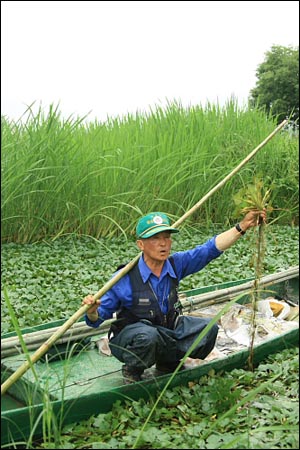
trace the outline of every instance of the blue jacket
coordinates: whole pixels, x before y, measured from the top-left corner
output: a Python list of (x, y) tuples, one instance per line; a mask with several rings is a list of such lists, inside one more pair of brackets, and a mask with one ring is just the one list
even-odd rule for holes
[[(151, 272), (149, 268), (145, 263), (143, 257), (139, 258), (138, 265), (144, 283), (149, 281), (154, 291), (160, 305), (163, 314), (167, 314), (168, 310), (168, 304), (165, 300), (170, 293), (171, 286), (170, 277), (179, 281), (187, 276), (197, 272), (204, 268), (209, 262), (218, 257), (223, 253), (216, 248), (215, 236), (203, 244), (198, 246), (193, 249), (174, 253), (172, 256), (176, 270), (176, 275), (169, 260), (165, 261), (163, 269), (159, 278)], [(101, 304), (98, 309), (99, 319), (95, 322), (91, 322), (85, 314), (85, 318), (87, 325), (96, 328), (104, 321), (113, 317), (113, 314), (123, 308), (130, 309), (132, 306), (132, 291), (129, 274), (125, 274), (113, 287), (102, 296), (101, 300)]]

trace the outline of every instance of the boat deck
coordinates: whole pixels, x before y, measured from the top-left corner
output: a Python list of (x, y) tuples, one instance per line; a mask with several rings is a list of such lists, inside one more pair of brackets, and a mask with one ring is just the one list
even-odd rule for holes
[[(23, 402), (26, 401), (26, 396), (31, 397), (26, 392), (27, 388), (32, 393), (36, 384), (36, 378), (38, 379), (39, 389), (45, 390), (51, 397), (51, 399), (72, 398), (97, 392), (110, 390), (112, 388), (123, 384), (121, 369), (121, 363), (115, 358), (100, 354), (92, 339), (90, 343), (78, 353), (72, 355), (72, 348), (70, 348), (70, 354), (66, 358), (63, 356), (51, 362), (51, 358), (37, 361), (34, 366), (34, 370), (28, 370), (23, 376), (22, 392), (14, 391), (13, 395)], [(7, 371), (8, 375), (16, 371), (26, 360), (25, 355), (15, 355), (5, 358), (2, 364), (2, 374), (3, 369)], [(5, 393), (5, 397), (10, 397), (11, 407), (15, 407), (11, 396)], [(3, 409), (7, 410), (8, 404), (2, 406)]]
[[(103, 353), (99, 348), (98, 342), (107, 343), (107, 333), (91, 337), (89, 343), (77, 353), (72, 354), (72, 348), (69, 356), (56, 357), (51, 362), (51, 356), (35, 363), (34, 370), (29, 370), (24, 375), (21, 383), (15, 383), (14, 388), (13, 397), (6, 393), (2, 399), (2, 408), (6, 410), (22, 406), (28, 403), (27, 398), (38, 395), (43, 396), (42, 391), (46, 392), (52, 400), (65, 400), (110, 391), (124, 384), (121, 370), (122, 364), (114, 357)], [(247, 346), (230, 338), (220, 323), (219, 331), (215, 347), (205, 360), (198, 360), (187, 358), (184, 368), (189, 370), (201, 365), (208, 364), (216, 358), (220, 360), (245, 349)], [(9, 374), (15, 372), (26, 360), (25, 355), (14, 355), (5, 359), (2, 364), (2, 368)], [(154, 366), (143, 373), (143, 380), (154, 382), (157, 378), (157, 373)], [(298, 329), (298, 323), (282, 321), (280, 332), (287, 332), (293, 329)], [(210, 310), (213, 315), (222, 305), (216, 307), (196, 310), (192, 315), (209, 315)], [(260, 337), (259, 341), (267, 340), (271, 338), (266, 334), (264, 337)], [(274, 333), (270, 336), (274, 339)]]

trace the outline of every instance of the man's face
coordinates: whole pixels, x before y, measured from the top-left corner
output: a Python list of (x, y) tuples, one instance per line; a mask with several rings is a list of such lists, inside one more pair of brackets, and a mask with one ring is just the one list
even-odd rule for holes
[(150, 258), (157, 261), (165, 261), (169, 257), (171, 249), (172, 241), (171, 237), (171, 233), (167, 231), (163, 231), (152, 236), (146, 239), (141, 239), (137, 240), (137, 244), (140, 250), (144, 252), (145, 259)]

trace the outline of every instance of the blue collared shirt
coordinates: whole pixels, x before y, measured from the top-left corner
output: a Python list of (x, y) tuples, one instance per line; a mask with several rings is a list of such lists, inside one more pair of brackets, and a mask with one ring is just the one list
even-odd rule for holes
[[(203, 268), (211, 261), (224, 253), (216, 248), (215, 241), (216, 235), (205, 243), (187, 251), (183, 251), (172, 254), (176, 270), (178, 281), (190, 275), (199, 271)], [(99, 319), (95, 322), (91, 322), (85, 314), (86, 325), (96, 328), (104, 321), (113, 317), (113, 313), (123, 307), (130, 309), (132, 302), (132, 293), (129, 275), (125, 274), (113, 287), (102, 296), (101, 300), (101, 304), (98, 309)], [(169, 260), (166, 261), (159, 278), (155, 276), (146, 264), (142, 255), (138, 262), (139, 269), (144, 282), (149, 281), (162, 310), (164, 314), (167, 312), (167, 300), (170, 289), (170, 281), (168, 275), (173, 278), (177, 277)]]

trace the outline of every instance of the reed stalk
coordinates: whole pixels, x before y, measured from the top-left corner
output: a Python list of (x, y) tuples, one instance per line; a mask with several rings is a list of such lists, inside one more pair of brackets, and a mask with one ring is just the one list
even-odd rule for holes
[(31, 369), (35, 379), (37, 383), (38, 381), (38, 377), (29, 353), (25, 342), (23, 338), (21, 330), (19, 326), (18, 321), (11, 303), (8, 294), (6, 287), (4, 287), (4, 296), (13, 325), (18, 337), (19, 342), (23, 352), (25, 354), (26, 358), (26, 363), (28, 366), (28, 370), (29, 368)]

